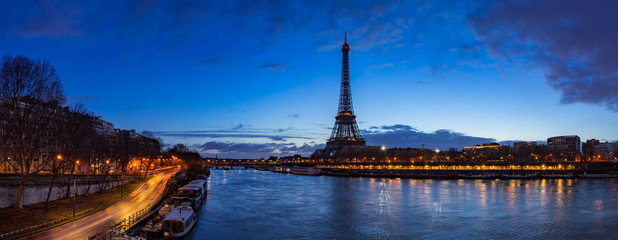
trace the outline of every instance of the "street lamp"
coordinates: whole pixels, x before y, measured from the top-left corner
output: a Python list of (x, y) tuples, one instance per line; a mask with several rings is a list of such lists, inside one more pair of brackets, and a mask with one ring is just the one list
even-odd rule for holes
[[(73, 217), (75, 217), (76, 207), (76, 191), (77, 193), (76, 184), (76, 180), (77, 176), (75, 176), (74, 179), (74, 189), (73, 187), (74, 193), (73, 210)], [(79, 162), (79, 160), (77, 160), (75, 166), (75, 172), (77, 173), (78, 166)]]

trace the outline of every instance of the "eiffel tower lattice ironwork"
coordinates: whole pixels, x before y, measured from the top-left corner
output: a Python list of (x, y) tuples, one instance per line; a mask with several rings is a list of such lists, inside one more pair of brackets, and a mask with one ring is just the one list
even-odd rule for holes
[(334, 126), (330, 138), (327, 142), (326, 149), (338, 149), (347, 146), (365, 146), (365, 139), (362, 137), (356, 122), (356, 116), (354, 115), (352, 102), (349, 70), (348, 55), (350, 48), (347, 42), (347, 32), (346, 32), (343, 46), (342, 47), (342, 51), (343, 57), (342, 62), (341, 85), (338, 112)]

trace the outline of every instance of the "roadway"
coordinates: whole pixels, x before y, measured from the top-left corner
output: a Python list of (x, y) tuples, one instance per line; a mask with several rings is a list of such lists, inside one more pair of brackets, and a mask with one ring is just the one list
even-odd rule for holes
[(146, 207), (151, 204), (155, 204), (162, 194), (168, 181), (173, 173), (178, 170), (174, 168), (159, 173), (135, 190), (122, 200), (104, 209), (74, 221), (51, 228), (47, 229), (19, 238), (20, 239), (86, 239), (90, 236), (98, 232), (106, 229), (112, 225), (113, 221), (118, 221), (125, 218), (141, 209)]

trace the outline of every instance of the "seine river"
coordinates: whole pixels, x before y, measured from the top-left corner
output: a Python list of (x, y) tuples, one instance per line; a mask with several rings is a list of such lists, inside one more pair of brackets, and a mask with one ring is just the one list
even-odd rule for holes
[(369, 178), (346, 178), (322, 176), (305, 176), (248, 170), (213, 170), (209, 180), (209, 189), (207, 199), (200, 211), (198, 224), (187, 239), (613, 239), (618, 238), (618, 179), (501, 180), (425, 180)]

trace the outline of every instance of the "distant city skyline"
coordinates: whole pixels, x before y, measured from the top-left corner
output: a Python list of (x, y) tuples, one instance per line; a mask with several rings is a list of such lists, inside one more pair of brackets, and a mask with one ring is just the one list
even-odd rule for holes
[(229, 2), (151, 2), (7, 1), (0, 4), (0, 55), (17, 54), (46, 59), (58, 69), (69, 103), (81, 102), (91, 111), (122, 129), (150, 130), (168, 145), (182, 143), (199, 150), (203, 155), (235, 158), (281, 156), (296, 153), (306, 154), (324, 146), (331, 132), (337, 110), (341, 68), (340, 46), (346, 29), (350, 46), (350, 75), (356, 119), (367, 144), (394, 147), (437, 148), (460, 147), (495, 141), (545, 141), (549, 136), (578, 135), (583, 140), (594, 138), (604, 141), (618, 140), (618, 105), (617, 26), (610, 24), (618, 20), (613, 12), (618, 2), (591, 3), (574, 1), (482, 1), (476, 2), (408, 1), (384, 3), (379, 1), (329, 2), (302, 1), (265, 3), (251, 1)]

